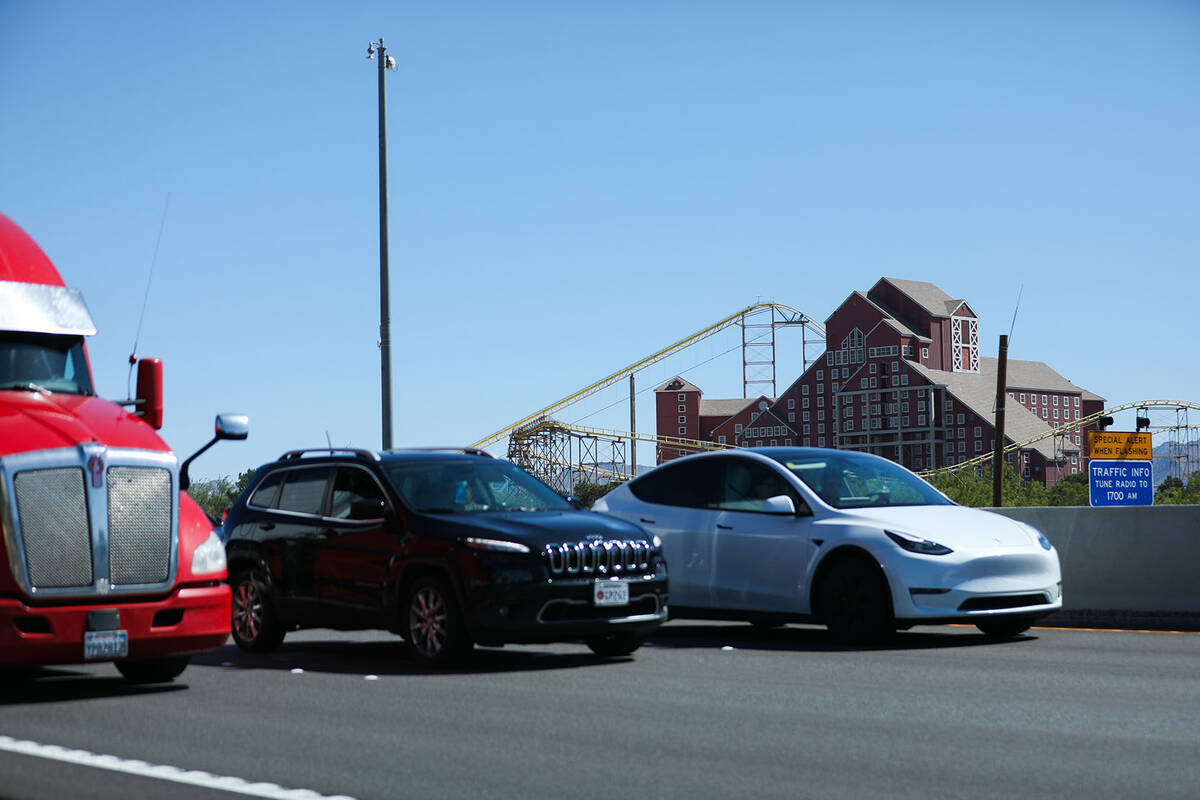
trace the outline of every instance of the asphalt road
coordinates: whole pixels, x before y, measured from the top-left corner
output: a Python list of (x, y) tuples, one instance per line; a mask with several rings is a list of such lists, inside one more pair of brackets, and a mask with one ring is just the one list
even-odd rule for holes
[[(885, 649), (837, 647), (820, 628), (794, 626), (764, 632), (747, 625), (674, 621), (632, 658), (600, 661), (579, 644), (478, 649), (473, 662), (449, 672), (430, 672), (413, 665), (394, 636), (320, 631), (291, 635), (277, 653), (252, 657), (230, 646), (196, 659), (176, 683), (152, 688), (125, 685), (110, 664), (46, 671), (30, 684), (6, 680), (0, 699), (0, 798), (234, 798), (240, 796), (394, 798), (729, 798), (733, 797), (908, 798), (1196, 798), (1200, 790), (1200, 635), (1040, 629), (1016, 641), (991, 644), (969, 627), (921, 628), (901, 634)], [(173, 776), (200, 769), (200, 787), (129, 771)], [(79, 749), (123, 771), (80, 764)]]

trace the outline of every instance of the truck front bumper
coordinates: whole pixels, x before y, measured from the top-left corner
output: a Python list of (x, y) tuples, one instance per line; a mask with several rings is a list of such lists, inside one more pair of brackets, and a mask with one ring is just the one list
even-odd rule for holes
[(116, 610), (119, 615), (119, 629), (128, 632), (128, 659), (136, 659), (191, 654), (215, 649), (225, 643), (230, 631), (231, 590), (227, 583), (179, 588), (164, 599), (140, 602), (122, 599), (112, 602), (81, 605), (31, 606), (16, 598), (0, 598), (0, 666), (29, 666), (84, 663), (84, 634), (88, 629), (88, 617), (91, 612)]

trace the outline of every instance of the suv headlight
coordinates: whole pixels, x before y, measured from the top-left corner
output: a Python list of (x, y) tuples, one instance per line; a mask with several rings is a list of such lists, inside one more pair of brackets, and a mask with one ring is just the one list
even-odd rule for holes
[(224, 548), (217, 534), (213, 531), (206, 540), (195, 549), (192, 558), (192, 574), (197, 575), (215, 573), (225, 571), (227, 566), (226, 555)]
[(519, 553), (526, 554), (531, 551), (527, 546), (521, 543), (504, 540), (485, 538), (467, 537), (464, 542), (469, 548), (488, 551), (498, 552)]
[(946, 555), (952, 553), (952, 549), (938, 543), (910, 534), (897, 531), (885, 530), (884, 533), (901, 548), (910, 552), (929, 555)]

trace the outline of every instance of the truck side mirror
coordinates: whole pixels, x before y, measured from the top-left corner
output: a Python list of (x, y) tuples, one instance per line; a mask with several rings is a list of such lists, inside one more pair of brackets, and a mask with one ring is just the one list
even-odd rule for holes
[(188, 471), (190, 464), (219, 440), (243, 440), (247, 438), (249, 425), (247, 415), (239, 414), (218, 414), (214, 426), (215, 430), (214, 437), (205, 445), (184, 461), (180, 468), (179, 478), (181, 491), (185, 491), (191, 486)]
[(136, 403), (134, 413), (142, 418), (154, 429), (161, 429), (163, 422), (163, 367), (161, 359), (146, 358), (138, 360)]

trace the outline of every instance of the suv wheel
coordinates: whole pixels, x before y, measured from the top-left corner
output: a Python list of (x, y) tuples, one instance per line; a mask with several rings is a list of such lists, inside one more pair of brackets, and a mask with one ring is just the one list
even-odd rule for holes
[(642, 641), (640, 637), (631, 633), (619, 633), (589, 638), (585, 643), (596, 655), (603, 657), (615, 657), (628, 655), (640, 648)]
[(435, 576), (421, 576), (410, 585), (404, 608), (404, 626), (405, 636), (410, 648), (419, 661), (429, 664), (443, 664), (452, 662), (463, 655), (473, 646), (466, 632), (452, 591), (444, 580)]
[(265, 583), (256, 571), (251, 570), (237, 573), (232, 582), (231, 626), (233, 637), (238, 647), (245, 651), (258, 653), (269, 652), (279, 647), (285, 637), (285, 632), (266, 593)]

